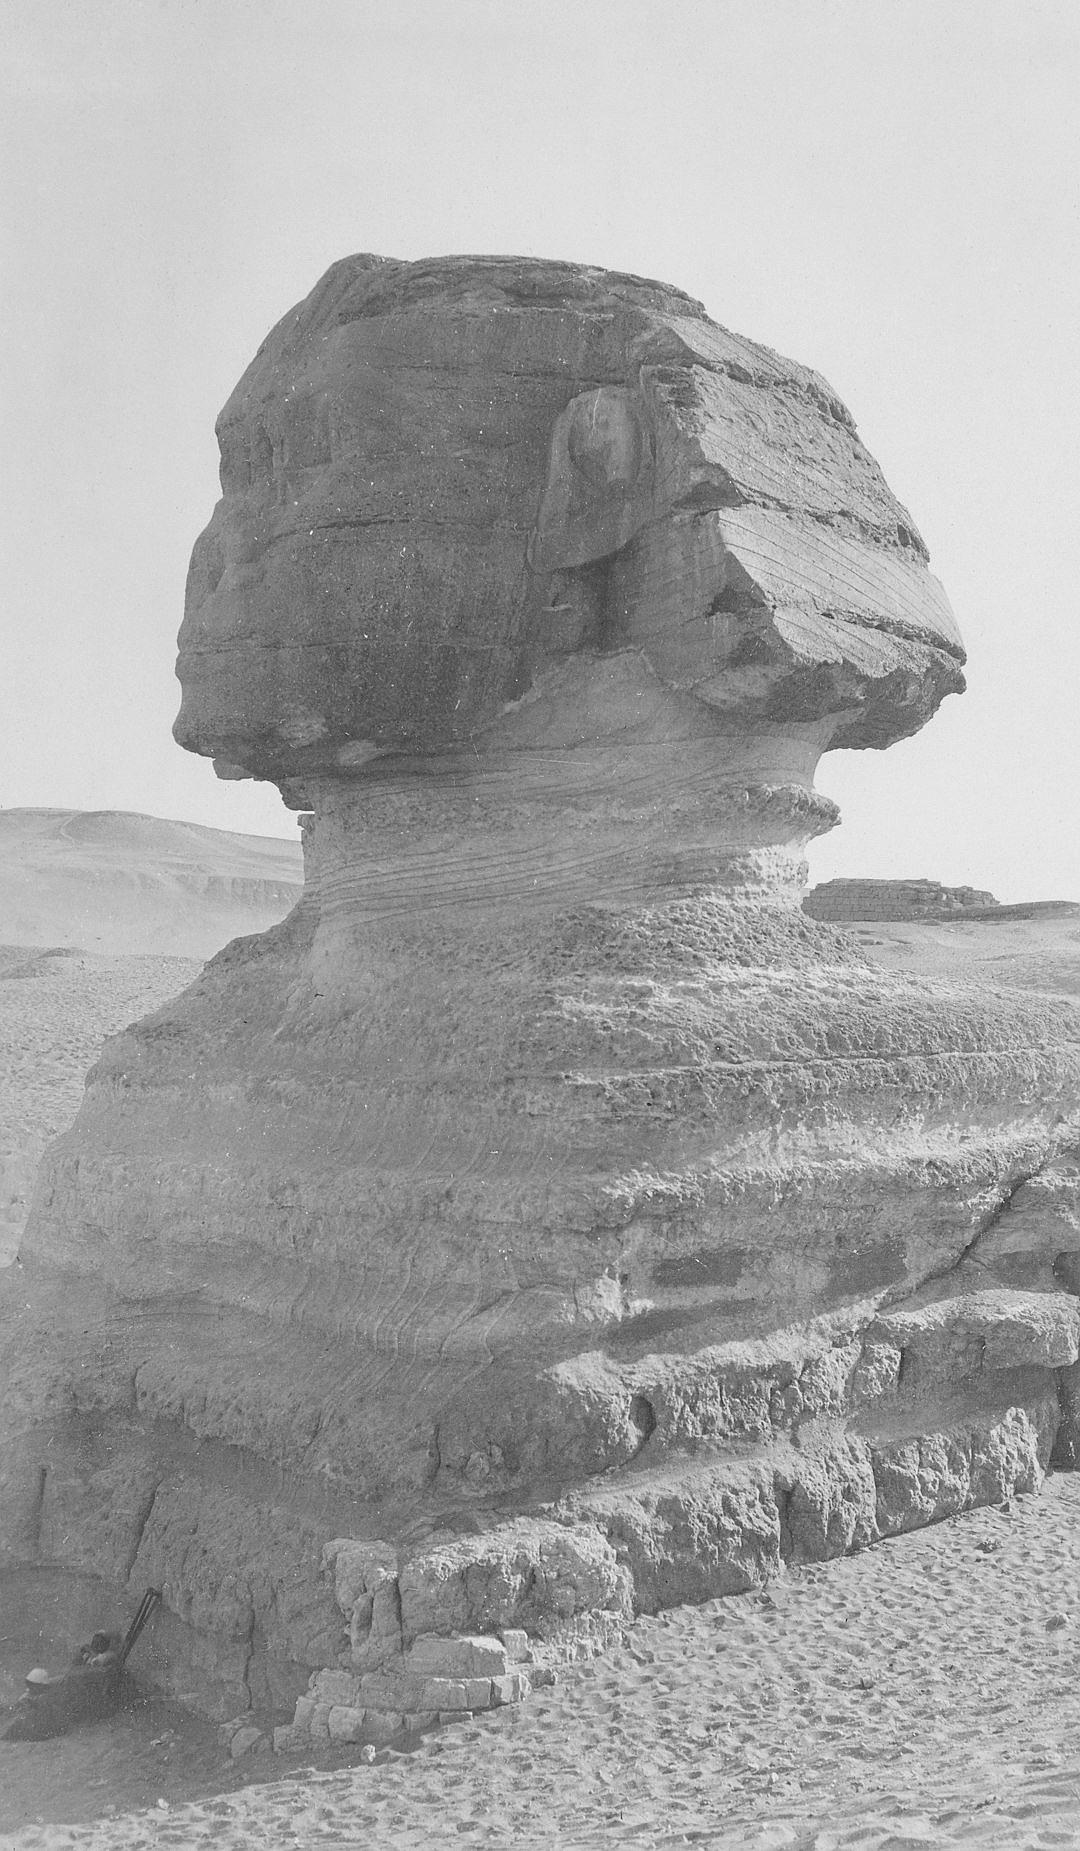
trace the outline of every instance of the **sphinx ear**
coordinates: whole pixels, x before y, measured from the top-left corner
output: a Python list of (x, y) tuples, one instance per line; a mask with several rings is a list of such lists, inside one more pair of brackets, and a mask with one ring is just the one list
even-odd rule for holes
[(653, 513), (654, 479), (654, 441), (647, 409), (640, 392), (622, 387), (599, 387), (572, 399), (556, 421), (552, 434), (546, 483), (528, 551), (529, 564), (536, 573), (587, 565), (620, 551)]

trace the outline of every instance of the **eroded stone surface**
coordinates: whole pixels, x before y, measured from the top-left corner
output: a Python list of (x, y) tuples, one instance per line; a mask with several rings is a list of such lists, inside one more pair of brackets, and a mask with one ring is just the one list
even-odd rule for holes
[(231, 1716), (248, 1704), (295, 1715), (293, 1731), (370, 1744), (413, 1721), (517, 1699), (553, 1653), (592, 1649), (638, 1610), (729, 1591), (1037, 1483), (1075, 1424), (1080, 1239), (1075, 1206), (1080, 1013), (1065, 997), (925, 982), (868, 965), (853, 942), (800, 910), (804, 844), (834, 816), (812, 788), (818, 754), (831, 744), (883, 744), (918, 725), (959, 678), (959, 645), (920, 540), (818, 376), (724, 332), (666, 287), (567, 266), (469, 258), (419, 266), (350, 259), (272, 333), (222, 417), (223, 499), (194, 556), (181, 649), (182, 740), (309, 803), (304, 901), (277, 930), (228, 947), (180, 999), (110, 1043), (90, 1078), (80, 1120), (47, 1161), (3, 1328), (7, 1380), (0, 1520), (11, 1556), (99, 1573), (117, 1601), (161, 1585), (166, 1609), (139, 1647), (150, 1670)]
[(820, 376), (719, 327), (684, 293), (640, 278), (537, 260), (455, 258), (403, 264), (365, 255), (344, 259), (270, 334), (218, 420), (223, 497), (192, 558), (179, 665), (184, 697), (176, 734), (183, 744), (251, 773), (274, 777), (357, 768), (372, 752), (442, 750), (468, 739), (523, 747), (541, 730), (553, 741), (594, 739), (606, 730), (568, 698), (568, 682), (589, 702), (600, 677), (583, 672), (585, 659), (630, 653), (641, 674), (631, 699), (661, 705), (665, 738), (679, 722), (715, 734), (710, 715), (796, 727), (822, 721), (836, 744), (880, 744), (918, 727), (945, 693), (959, 686), (962, 651), (946, 598), (926, 569), (926, 547), (859, 440), (850, 416)]
[(967, 886), (949, 887), (928, 879), (888, 880), (839, 878), (816, 886), (804, 897), (803, 908), (814, 918), (836, 921), (902, 920), (976, 916), (999, 905), (992, 893)]

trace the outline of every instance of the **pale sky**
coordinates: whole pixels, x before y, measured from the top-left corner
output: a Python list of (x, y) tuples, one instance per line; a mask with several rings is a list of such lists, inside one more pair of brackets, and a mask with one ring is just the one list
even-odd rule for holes
[(659, 277), (700, 297), (715, 320), (821, 370), (837, 390), (926, 539), (969, 648), (969, 688), (914, 739), (886, 751), (827, 754), (817, 785), (841, 804), (844, 824), (812, 849), (811, 875), (921, 875), (990, 888), (1001, 898), (1080, 898), (1080, 729), (1077, 725), (1080, 433), (1076, 329), (1080, 328), (1080, 9), (1075, 0), (0, 0), (4, 183), (2, 336), (4, 641), (0, 681), (0, 805), (130, 809), (267, 834), (296, 833), (272, 785), (228, 784), (172, 743), (175, 643), (189, 551), (218, 494), (213, 419), (265, 333), (337, 257), (362, 249), (410, 259), (456, 251), (558, 256)]

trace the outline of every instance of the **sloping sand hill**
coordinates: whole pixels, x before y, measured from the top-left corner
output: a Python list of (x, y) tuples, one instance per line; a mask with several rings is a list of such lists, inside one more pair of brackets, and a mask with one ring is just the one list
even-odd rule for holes
[(299, 897), (303, 880), (300, 841), (249, 836), (126, 812), (90, 812), (44, 809), (0, 809), (0, 943), (38, 947), (71, 946), (108, 955), (151, 955), (206, 959), (234, 937), (262, 931), (285, 915)]
[(174, 956), (106, 956), (60, 946), (48, 949), (0, 944), (0, 1266), (12, 1259), (26, 1219), (36, 1167), (47, 1144), (70, 1125), (79, 1107), (85, 1076), (106, 1038), (153, 1010), (192, 981), (201, 967), (200, 960)]
[(0, 809), (0, 1265), (11, 1259), (25, 1221), (34, 1174), (44, 1146), (70, 1124), (78, 1109), (85, 1076), (105, 1039), (157, 1007), (192, 981), (202, 963), (233, 938), (263, 931), (287, 913), (303, 891), (300, 841), (250, 836), (131, 813), (35, 809)]

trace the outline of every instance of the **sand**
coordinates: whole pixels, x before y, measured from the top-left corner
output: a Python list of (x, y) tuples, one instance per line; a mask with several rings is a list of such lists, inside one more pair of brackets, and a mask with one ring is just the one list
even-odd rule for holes
[(263, 931), (282, 918), (301, 895), (303, 876), (299, 836), (283, 811), (283, 826), (295, 832), (286, 838), (252, 836), (127, 812), (0, 808), (0, 942), (39, 947), (70, 946), (101, 954), (210, 957), (233, 937)]
[[(792, 1573), (765, 1591), (638, 1621), (622, 1643), (591, 1664), (568, 1668), (554, 1689), (536, 1691), (524, 1705), (428, 1737), (414, 1755), (386, 1755), (374, 1766), (281, 1772), (269, 1758), (250, 1763), (246, 1790), (207, 1796), (235, 1771), (218, 1748), (200, 1775), (188, 1769), (186, 1800), (160, 1767), (160, 1804), (64, 1827), (64, 1799), (34, 1801), (33, 1779), (71, 1755), (105, 1776), (106, 1785), (82, 1798), (83, 1818), (128, 1798), (107, 1780), (129, 1720), (99, 1726), (66, 1743), (2, 1747), (4, 1844), (19, 1848), (77, 1846), (109, 1851), (162, 1846), (240, 1848), (362, 1846), (671, 1847), (694, 1843), (727, 1848), (815, 1847), (817, 1851), (972, 1845), (1014, 1848), (1080, 1845), (1080, 1477), (1060, 1476), (1007, 1511), (979, 1511), (831, 1564)], [(147, 1781), (154, 1750), (133, 1740), (125, 1779)]]
[(72, 1124), (81, 1099), (85, 1075), (107, 1037), (156, 1008), (191, 982), (201, 968), (200, 961), (172, 956), (102, 956), (65, 948), (48, 950), (0, 944), (0, 1266), (12, 1259), (27, 1215), (35, 1171), (46, 1144)]
[[(258, 1755), (233, 1764), (211, 1728), (172, 1706), (150, 1703), (57, 1743), (0, 1745), (0, 1846), (25, 1847), (252, 1847), (593, 1847), (707, 1845), (726, 1851), (873, 1851), (916, 1846), (1080, 1847), (1080, 1476), (1055, 1476), (1040, 1497), (969, 1515), (830, 1564), (789, 1574), (765, 1591), (638, 1621), (621, 1644), (591, 1664), (568, 1667), (554, 1688), (536, 1691), (524, 1705), (428, 1736), (410, 1756), (384, 1752), (373, 1766)], [(0, 1105), (5, 1140), (28, 1153), (71, 1114), (100, 1036), (182, 986), (198, 968), (183, 960), (6, 954), (0, 962), (0, 1039), (9, 1052)], [(1073, 918), (1026, 922), (856, 928), (870, 955), (924, 971), (1080, 994), (1080, 933)], [(9, 1679), (18, 1655), (17, 1625), (6, 1649)]]
[(955, 921), (932, 924), (881, 921), (848, 927), (870, 958), (891, 968), (915, 972), (925, 977), (982, 982), (1080, 996), (1080, 913), (1064, 913), (1056, 916), (976, 922)]

